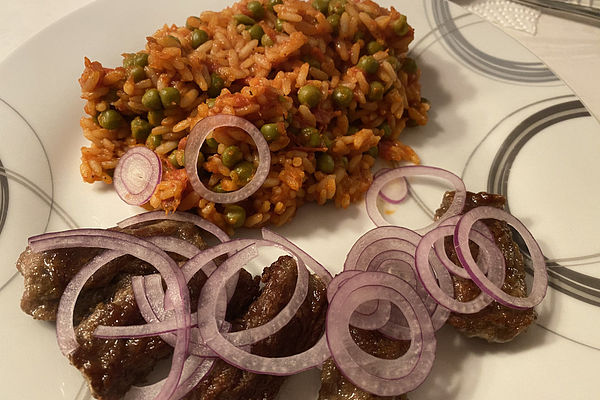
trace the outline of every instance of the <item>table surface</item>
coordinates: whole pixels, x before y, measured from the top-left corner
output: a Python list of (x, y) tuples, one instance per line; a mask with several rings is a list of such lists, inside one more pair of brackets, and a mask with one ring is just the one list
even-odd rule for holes
[[(502, 28), (506, 33), (520, 41), (552, 69), (577, 94), (592, 113), (600, 120), (600, 80), (597, 75), (600, 70), (600, 22), (578, 18), (563, 18), (544, 10), (538, 22), (537, 34), (533, 35), (508, 28)], [(55, 0), (51, 1), (33, 0), (0, 0), (0, 62), (32, 36), (71, 12), (92, 2), (94, 0)]]

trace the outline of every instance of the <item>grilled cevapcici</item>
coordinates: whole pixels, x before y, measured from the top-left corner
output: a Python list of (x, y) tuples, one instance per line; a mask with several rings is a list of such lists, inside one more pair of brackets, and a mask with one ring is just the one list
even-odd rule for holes
[[(80, 345), (69, 357), (70, 362), (82, 372), (94, 397), (107, 400), (122, 398), (132, 385), (143, 384), (147, 376), (159, 361), (172, 354), (172, 348), (158, 336), (130, 339), (109, 340), (95, 337), (94, 332), (99, 325), (132, 325), (145, 323), (136, 303), (131, 283), (133, 276), (155, 273), (151, 265), (126, 254), (107, 264), (90, 279), (82, 291), (75, 311), (76, 336)], [(38, 319), (55, 321), (60, 297), (68, 283), (83, 266), (104, 250), (99, 249), (77, 248), (34, 252), (28, 247), (19, 258), (16, 266), (25, 278), (25, 289), (21, 303), (22, 310)], [(283, 256), (264, 270), (262, 277), (253, 277), (244, 270), (240, 270), (234, 294), (228, 302), (226, 319), (234, 331), (256, 327), (274, 318), (291, 299), (297, 280), (297, 265), (292, 257)], [(292, 355), (310, 348), (322, 335), (326, 307), (325, 284), (313, 274), (309, 278), (307, 295), (299, 308), (288, 324), (276, 333), (252, 346), (252, 353), (270, 357)], [(274, 399), (285, 377), (251, 373), (232, 366), (220, 360), (215, 363), (210, 372), (185, 398), (190, 399)], [(113, 230), (141, 237), (171, 237), (184, 240), (201, 250), (206, 248), (203, 232), (191, 223), (166, 220), (140, 224), (130, 228)], [(207, 280), (205, 274), (200, 271), (188, 284), (192, 309), (196, 309), (198, 294)], [(184, 262), (183, 257), (172, 254), (181, 266)]]
[[(262, 240), (239, 239), (230, 241), (219, 229), (192, 215), (149, 213), (135, 217), (110, 231), (82, 230), (42, 235), (30, 239), (30, 247), (20, 256), (18, 267), (26, 279), (22, 308), (38, 319), (52, 319), (57, 315), (59, 348), (84, 373), (96, 398), (117, 399), (127, 392), (135, 398), (242, 399), (274, 399), (285, 376), (322, 365), (321, 399), (406, 399), (405, 394), (421, 384), (431, 369), (435, 356), (435, 331), (448, 322), (465, 334), (499, 342), (511, 340), (536, 318), (532, 307), (544, 297), (546, 276), (538, 247), (518, 220), (502, 211), (502, 196), (469, 193), (456, 182), (457, 191), (446, 194), (436, 223), (421, 234), (398, 226), (381, 226), (364, 234), (348, 253), (343, 272), (333, 278), (320, 264), (286, 239), (264, 229)], [(263, 271), (262, 278), (254, 278), (242, 269), (261, 246), (276, 246), (288, 253)], [(523, 259), (507, 225), (515, 227), (527, 245), (533, 262), (534, 280), (529, 294), (525, 286)], [(158, 362), (173, 353), (170, 375), (158, 384), (136, 388)], [(206, 249), (199, 226), (205, 228), (223, 242)], [(403, 173), (408, 166), (391, 171)], [(388, 171), (379, 176), (388, 180)], [(83, 292), (82, 301), (74, 301)]]

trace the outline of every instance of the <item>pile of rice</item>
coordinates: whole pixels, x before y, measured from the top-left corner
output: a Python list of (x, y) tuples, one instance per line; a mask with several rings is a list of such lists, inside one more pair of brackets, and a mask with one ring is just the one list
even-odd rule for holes
[[(393, 29), (394, 21), (406, 18), (393, 8), (388, 10), (371, 1), (357, 0), (305, 1), (295, 0), (261, 0), (265, 15), (258, 19), (248, 8), (249, 0), (244, 0), (220, 12), (207, 11), (187, 19), (185, 26), (164, 26), (147, 39), (146, 47), (137, 54), (148, 58), (141, 77), (131, 73), (131, 54), (124, 54), (124, 67), (106, 68), (85, 58), (85, 69), (80, 79), (86, 114), (80, 121), (85, 137), (91, 141), (90, 147), (83, 147), (80, 170), (84, 181), (112, 183), (112, 174), (120, 157), (132, 146), (147, 145), (157, 153), (163, 162), (163, 178), (146, 207), (150, 209), (193, 211), (222, 227), (231, 230), (224, 215), (224, 206), (204, 200), (191, 189), (180, 155), (192, 127), (201, 119), (214, 114), (230, 114), (245, 118), (260, 128), (265, 123), (278, 123), (279, 138), (270, 142), (272, 158), (269, 176), (258, 191), (240, 204), (246, 212), (244, 227), (258, 227), (270, 223), (280, 226), (290, 220), (300, 205), (312, 201), (323, 204), (330, 200), (343, 209), (361, 198), (372, 182), (371, 168), (377, 156), (392, 161), (420, 162), (414, 151), (397, 139), (406, 126), (426, 125), (429, 103), (420, 94), (420, 71), (406, 54), (415, 33), (410, 25), (402, 35)], [(219, 146), (205, 152), (205, 161), (199, 167), (200, 175), (207, 186), (230, 192), (241, 187), (232, 169), (221, 163), (221, 155), (227, 146), (238, 145), (245, 160), (259, 165), (254, 144), (244, 132), (233, 128), (217, 130), (211, 134)], [(130, 124), (134, 118), (148, 120), (149, 110), (142, 103), (142, 97), (149, 89), (174, 87), (181, 93), (178, 103), (160, 112), (162, 119), (151, 127), (152, 141), (133, 137)], [(300, 104), (297, 95), (299, 89), (308, 84), (317, 87), (322, 94), (320, 103), (313, 107)], [(374, 41), (381, 49), (372, 55), (379, 64), (377, 72), (369, 75), (356, 65)], [(110, 109), (115, 110), (123, 117), (122, 123), (115, 129), (101, 128), (98, 114)], [(342, 85), (352, 89), (353, 97), (348, 107), (341, 107), (332, 100), (332, 90)], [(254, 18), (268, 38), (253, 39), (248, 26), (238, 22), (240, 13)], [(334, 171), (326, 173), (316, 168), (319, 153), (328, 153), (334, 160)], [(375, 79), (385, 86), (385, 94), (381, 100), (369, 101), (369, 84)], [(317, 128), (321, 143), (311, 148), (301, 131), (308, 127)], [(192, 47), (192, 34), (198, 28), (208, 33), (207, 40), (196, 48)], [(211, 81), (216, 76), (223, 80), (222, 90), (209, 96)]]

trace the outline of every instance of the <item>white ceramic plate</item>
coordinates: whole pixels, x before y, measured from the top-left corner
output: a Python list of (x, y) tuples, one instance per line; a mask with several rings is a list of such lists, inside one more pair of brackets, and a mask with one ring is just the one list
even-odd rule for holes
[[(406, 13), (417, 34), (411, 50), (423, 70), (423, 93), (433, 104), (429, 125), (405, 133), (404, 140), (418, 151), (423, 163), (443, 167), (463, 176), (470, 191), (487, 190), (506, 194), (510, 210), (530, 227), (549, 259), (551, 286), (534, 326), (512, 343), (497, 345), (465, 339), (446, 326), (438, 335), (438, 356), (430, 377), (409, 397), (416, 400), (547, 399), (592, 399), (598, 394), (596, 368), (600, 363), (600, 244), (600, 207), (596, 204), (600, 194), (600, 127), (570, 90), (527, 50), (486, 22), (445, 1), (381, 1)], [(216, 0), (206, 6), (191, 0), (172, 2), (137, 0), (118, 3), (101, 0), (73, 13), (33, 38), (0, 65), (0, 115), (1, 127), (0, 166), (0, 355), (1, 397), (27, 399), (81, 399), (89, 397), (79, 373), (58, 353), (52, 324), (32, 320), (18, 309), (23, 280), (15, 273), (14, 264), (29, 235), (78, 226), (108, 226), (140, 210), (123, 204), (109, 186), (83, 184), (79, 175), (79, 148), (85, 144), (78, 123), (83, 111), (77, 82), (85, 55), (108, 66), (120, 64), (120, 53), (143, 49), (145, 37), (164, 23), (183, 24), (186, 17), (208, 8), (218, 10), (230, 4), (224, 0)], [(293, 223), (278, 230), (310, 252), (335, 273), (339, 270), (352, 243), (372, 226), (361, 203), (344, 210), (309, 205), (301, 209)], [(393, 217), (414, 227), (427, 221), (427, 214), (438, 206), (443, 188), (415, 187), (417, 200), (397, 211)], [(314, 371), (289, 379), (280, 395), (280, 399), (312, 399), (318, 391), (318, 374)]]

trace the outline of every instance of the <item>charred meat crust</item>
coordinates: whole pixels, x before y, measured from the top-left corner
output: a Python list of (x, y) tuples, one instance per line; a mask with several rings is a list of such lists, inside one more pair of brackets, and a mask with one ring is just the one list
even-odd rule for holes
[[(504, 306), (496, 302), (492, 302), (491, 304), (476, 314), (465, 314), (451, 313), (448, 323), (467, 336), (483, 338), (491, 342), (506, 342), (511, 340), (526, 329), (537, 318), (534, 309), (518, 310)], [(506, 223), (493, 220), (482, 220), (492, 232), (496, 243), (504, 257), (506, 265), (506, 277), (502, 289), (514, 297), (527, 297), (527, 288), (525, 278), (525, 268), (523, 258), (518, 246), (514, 241), (509, 227)], [(505, 204), (505, 198), (501, 195), (482, 192), (478, 193), (467, 192), (467, 198), (463, 213), (476, 207), (487, 206), (503, 209)], [(472, 281), (453, 276), (455, 298), (463, 302), (471, 300), (481, 292)], [(454, 197), (454, 192), (447, 192), (444, 196), (441, 206), (436, 212), (436, 219), (440, 217), (450, 205)], [(459, 265), (454, 247), (447, 240), (446, 245), (446, 251), (450, 259)]]
[[(306, 298), (297, 313), (287, 325), (275, 334), (253, 345), (251, 350), (253, 354), (265, 356), (288, 356), (307, 350), (315, 344), (323, 333), (327, 304), (325, 283), (312, 274), (309, 279), (309, 290)], [(219, 359), (210, 374), (185, 398), (189, 400), (267, 400), (275, 398), (285, 377), (257, 374), (236, 368)], [(233, 327), (237, 330), (253, 328), (262, 325), (277, 315), (290, 299), (295, 287), (297, 276), (296, 262), (290, 257), (284, 255), (264, 270), (261, 281), (264, 285), (259, 296), (250, 306), (243, 316), (234, 322)]]

